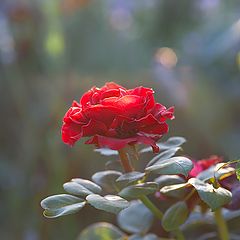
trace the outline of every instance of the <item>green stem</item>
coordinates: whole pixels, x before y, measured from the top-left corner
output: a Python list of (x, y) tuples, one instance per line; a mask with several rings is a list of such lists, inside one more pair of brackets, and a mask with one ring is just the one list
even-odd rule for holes
[[(163, 214), (153, 203), (147, 196), (141, 196), (141, 198), (140, 199), (145, 206), (160, 220), (162, 220), (163, 216)], [(184, 236), (180, 230), (181, 229), (177, 229), (173, 231), (174, 234), (177, 238), (177, 240), (185, 240)]]
[[(147, 196), (141, 196), (140, 200), (141, 200), (144, 205), (160, 220), (162, 220), (163, 217), (163, 213), (157, 208)], [(119, 153), (120, 158), (122, 166), (125, 172), (130, 172), (134, 171), (134, 170), (130, 162), (130, 160), (127, 153), (127, 150), (123, 148), (118, 151)], [(180, 230), (181, 229), (177, 229), (173, 231), (173, 232), (177, 239), (178, 240), (185, 240), (184, 236)]]
[(229, 237), (228, 228), (226, 223), (222, 215), (221, 208), (220, 208), (214, 212), (215, 220), (218, 228), (219, 236), (221, 240), (227, 240), (231, 239)]
[(119, 152), (119, 154), (122, 166), (125, 172), (130, 172), (134, 171), (133, 167), (132, 167), (129, 159), (125, 150), (126, 149), (121, 149), (117, 152)]
[(163, 216), (163, 214), (152, 202), (147, 196), (141, 196), (141, 198), (140, 199), (145, 206), (159, 219), (162, 220)]

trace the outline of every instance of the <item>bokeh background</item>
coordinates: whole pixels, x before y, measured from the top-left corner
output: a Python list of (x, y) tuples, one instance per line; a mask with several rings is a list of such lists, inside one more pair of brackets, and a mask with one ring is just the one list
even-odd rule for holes
[(74, 177), (88, 178), (96, 171), (104, 168), (106, 159), (93, 151), (93, 147), (79, 142), (72, 148), (62, 144), (60, 130), (63, 116), (74, 98), (79, 99), (84, 92), (94, 85), (101, 87), (107, 81), (113, 81), (131, 88), (141, 85), (154, 88), (157, 100), (167, 106), (176, 105), (176, 119), (170, 123), (169, 136), (177, 135), (186, 137), (188, 141), (184, 147), (185, 153), (197, 159), (213, 154), (223, 155), (226, 160), (240, 157), (240, 0), (115, 0), (0, 0), (0, 106), (1, 110), (0, 129), (0, 238), (8, 240), (15, 239), (31, 240), (60, 239), (74, 240), (85, 226), (91, 223), (103, 220), (112, 221), (112, 216), (87, 208), (80, 213), (53, 220), (44, 219), (39, 201), (49, 195), (63, 192), (62, 184)]

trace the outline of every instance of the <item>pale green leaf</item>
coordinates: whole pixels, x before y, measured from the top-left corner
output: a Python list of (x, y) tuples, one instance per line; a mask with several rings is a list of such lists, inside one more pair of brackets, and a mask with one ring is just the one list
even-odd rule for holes
[(118, 151), (113, 150), (106, 148), (98, 148), (100, 149), (96, 149), (93, 151), (100, 153), (101, 155), (108, 156), (118, 155)]
[(183, 183), (185, 182), (184, 178), (181, 177), (177, 175), (162, 175), (158, 177), (159, 178), (154, 179), (154, 182), (158, 183), (160, 189), (164, 187), (165, 186), (176, 184)]
[(167, 231), (171, 231), (176, 229), (186, 221), (188, 217), (189, 213), (189, 211), (187, 205), (184, 201), (180, 201), (182, 202), (177, 202), (177, 203), (173, 205), (169, 208), (167, 210), (164, 214), (162, 221), (162, 225), (165, 230)]
[(165, 151), (164, 151), (157, 155), (151, 160), (150, 161), (147, 165), (147, 167), (152, 165), (156, 163), (161, 160), (168, 159), (174, 156), (179, 149), (182, 149), (179, 147), (175, 147), (177, 148), (171, 148)]
[(92, 180), (99, 185), (106, 191), (110, 193), (113, 193), (118, 191), (118, 186), (116, 182), (116, 179), (120, 177), (122, 174), (121, 172), (112, 170), (107, 170), (105, 171), (101, 171), (96, 173), (92, 176)]
[(58, 194), (60, 195), (55, 195), (48, 197), (41, 201), (41, 205), (44, 210), (45, 208), (44, 215), (46, 217), (51, 218), (55, 218), (61, 216), (70, 214), (74, 213), (78, 211), (82, 208), (84, 207), (86, 202), (82, 199), (71, 195), (65, 194)]
[(143, 183), (132, 185), (131, 185), (123, 189), (119, 192), (119, 196), (120, 196), (127, 199), (136, 199), (144, 195), (148, 195), (156, 192), (158, 188), (158, 184), (154, 182), (145, 182), (147, 183)]
[(123, 237), (125, 236), (125, 234), (115, 226), (109, 223), (102, 222), (100, 223), (92, 224), (83, 230), (77, 240), (118, 240)]
[(123, 184), (121, 185), (126, 185), (133, 182), (137, 181), (141, 179), (145, 176), (145, 173), (144, 173), (133, 171), (134, 172), (130, 172), (122, 175), (116, 179), (116, 182)]
[(167, 186), (164, 187), (160, 189), (160, 192), (164, 194), (168, 194), (177, 190), (185, 188), (191, 186), (189, 183), (182, 183), (178, 184), (175, 184)]
[[(161, 149), (159, 150), (164, 150), (172, 148), (175, 148), (180, 146), (187, 141), (186, 140), (186, 139), (182, 137), (171, 137), (165, 142), (156, 143), (158, 144), (156, 145)], [(143, 149), (139, 152), (142, 153), (153, 151), (152, 150), (152, 148), (150, 147), (148, 147)]]
[(121, 211), (118, 215), (118, 224), (121, 228), (127, 232), (132, 233), (146, 233), (150, 228), (153, 222), (154, 217), (151, 211), (140, 202), (138, 201), (132, 201), (129, 207)]
[(228, 203), (231, 201), (232, 195), (230, 191), (221, 187), (217, 188), (214, 188), (213, 185), (204, 182), (200, 180), (195, 178), (191, 178), (188, 182), (190, 184), (196, 189), (198, 193), (200, 198), (214, 211), (219, 208)]
[(188, 176), (189, 171), (193, 168), (193, 164), (192, 161), (185, 157), (180, 156), (178, 157), (173, 157), (169, 159), (162, 160), (151, 166), (146, 168), (145, 171), (149, 173), (162, 174), (172, 174), (176, 175), (177, 174), (181, 174), (185, 176)]
[(88, 180), (83, 179), (79, 178), (74, 178), (76, 179), (72, 179), (71, 182), (68, 182), (63, 185), (64, 190), (69, 193), (74, 195), (78, 195), (82, 197), (86, 197), (87, 195), (95, 193), (97, 194), (101, 192), (102, 191), (101, 187), (94, 183)]
[(151, 234), (141, 235), (143, 234), (139, 235), (141, 234), (136, 234), (129, 237), (128, 240), (159, 240), (161, 239), (157, 237), (157, 235), (150, 233)]
[(97, 209), (112, 213), (116, 214), (117, 213), (126, 208), (129, 206), (129, 202), (122, 198), (118, 196), (114, 195), (107, 195), (103, 197), (97, 194), (91, 194), (86, 197), (87, 202), (91, 205)]

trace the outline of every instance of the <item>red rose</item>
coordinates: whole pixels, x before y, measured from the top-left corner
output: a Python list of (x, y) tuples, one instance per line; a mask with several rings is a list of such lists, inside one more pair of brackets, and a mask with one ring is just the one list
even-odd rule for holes
[(92, 137), (85, 144), (94, 144), (99, 147), (107, 147), (114, 150), (118, 150), (122, 148), (127, 144), (131, 144), (140, 143), (152, 145), (154, 151), (157, 152), (158, 148), (155, 141), (159, 140), (162, 135), (168, 132), (168, 126), (165, 121), (168, 119), (173, 119), (174, 108), (172, 107), (168, 109), (164, 106), (155, 102), (152, 89), (141, 87), (128, 90), (123, 87), (112, 82), (106, 84), (101, 89), (94, 87), (83, 95), (79, 103), (75, 101), (73, 102), (71, 107), (64, 116), (62, 130), (62, 138), (65, 143), (72, 145), (78, 140), (83, 137)]
[(221, 162), (223, 161), (222, 157), (220, 157), (216, 155), (213, 155), (208, 158), (197, 161), (192, 161), (194, 165), (193, 169), (191, 170), (189, 174), (189, 178), (195, 177), (203, 171), (204, 171), (216, 164)]

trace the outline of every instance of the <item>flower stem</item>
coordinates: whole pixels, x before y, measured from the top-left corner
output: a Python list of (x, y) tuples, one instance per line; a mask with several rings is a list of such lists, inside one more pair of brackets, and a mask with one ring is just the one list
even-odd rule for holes
[(214, 212), (215, 220), (218, 228), (219, 236), (221, 240), (228, 240), (230, 239), (229, 236), (227, 225), (222, 215), (221, 208), (220, 208)]
[[(141, 196), (141, 198), (140, 199), (145, 206), (160, 220), (162, 220), (163, 216), (163, 214), (153, 203), (147, 196)], [(185, 240), (184, 236), (180, 230), (181, 229), (175, 229), (177, 230), (172, 231), (176, 237), (177, 239), (178, 240)]]
[(143, 195), (140, 199), (145, 206), (160, 220), (162, 220), (163, 216), (163, 214), (152, 202), (148, 197)]
[(130, 172), (134, 171), (133, 167), (132, 167), (129, 159), (125, 150), (126, 149), (121, 149), (117, 152), (119, 152), (119, 154), (122, 166), (125, 172)]
[[(140, 199), (145, 206), (160, 220), (162, 220), (163, 216), (163, 214), (154, 204), (148, 197), (143, 195), (143, 196), (140, 197)], [(130, 162), (127, 152), (127, 150), (123, 148), (123, 149), (118, 150), (122, 166), (125, 172), (130, 172), (134, 171), (134, 170)], [(185, 240), (184, 236), (180, 230), (181, 229), (177, 229), (173, 231), (172, 231), (178, 240)]]

